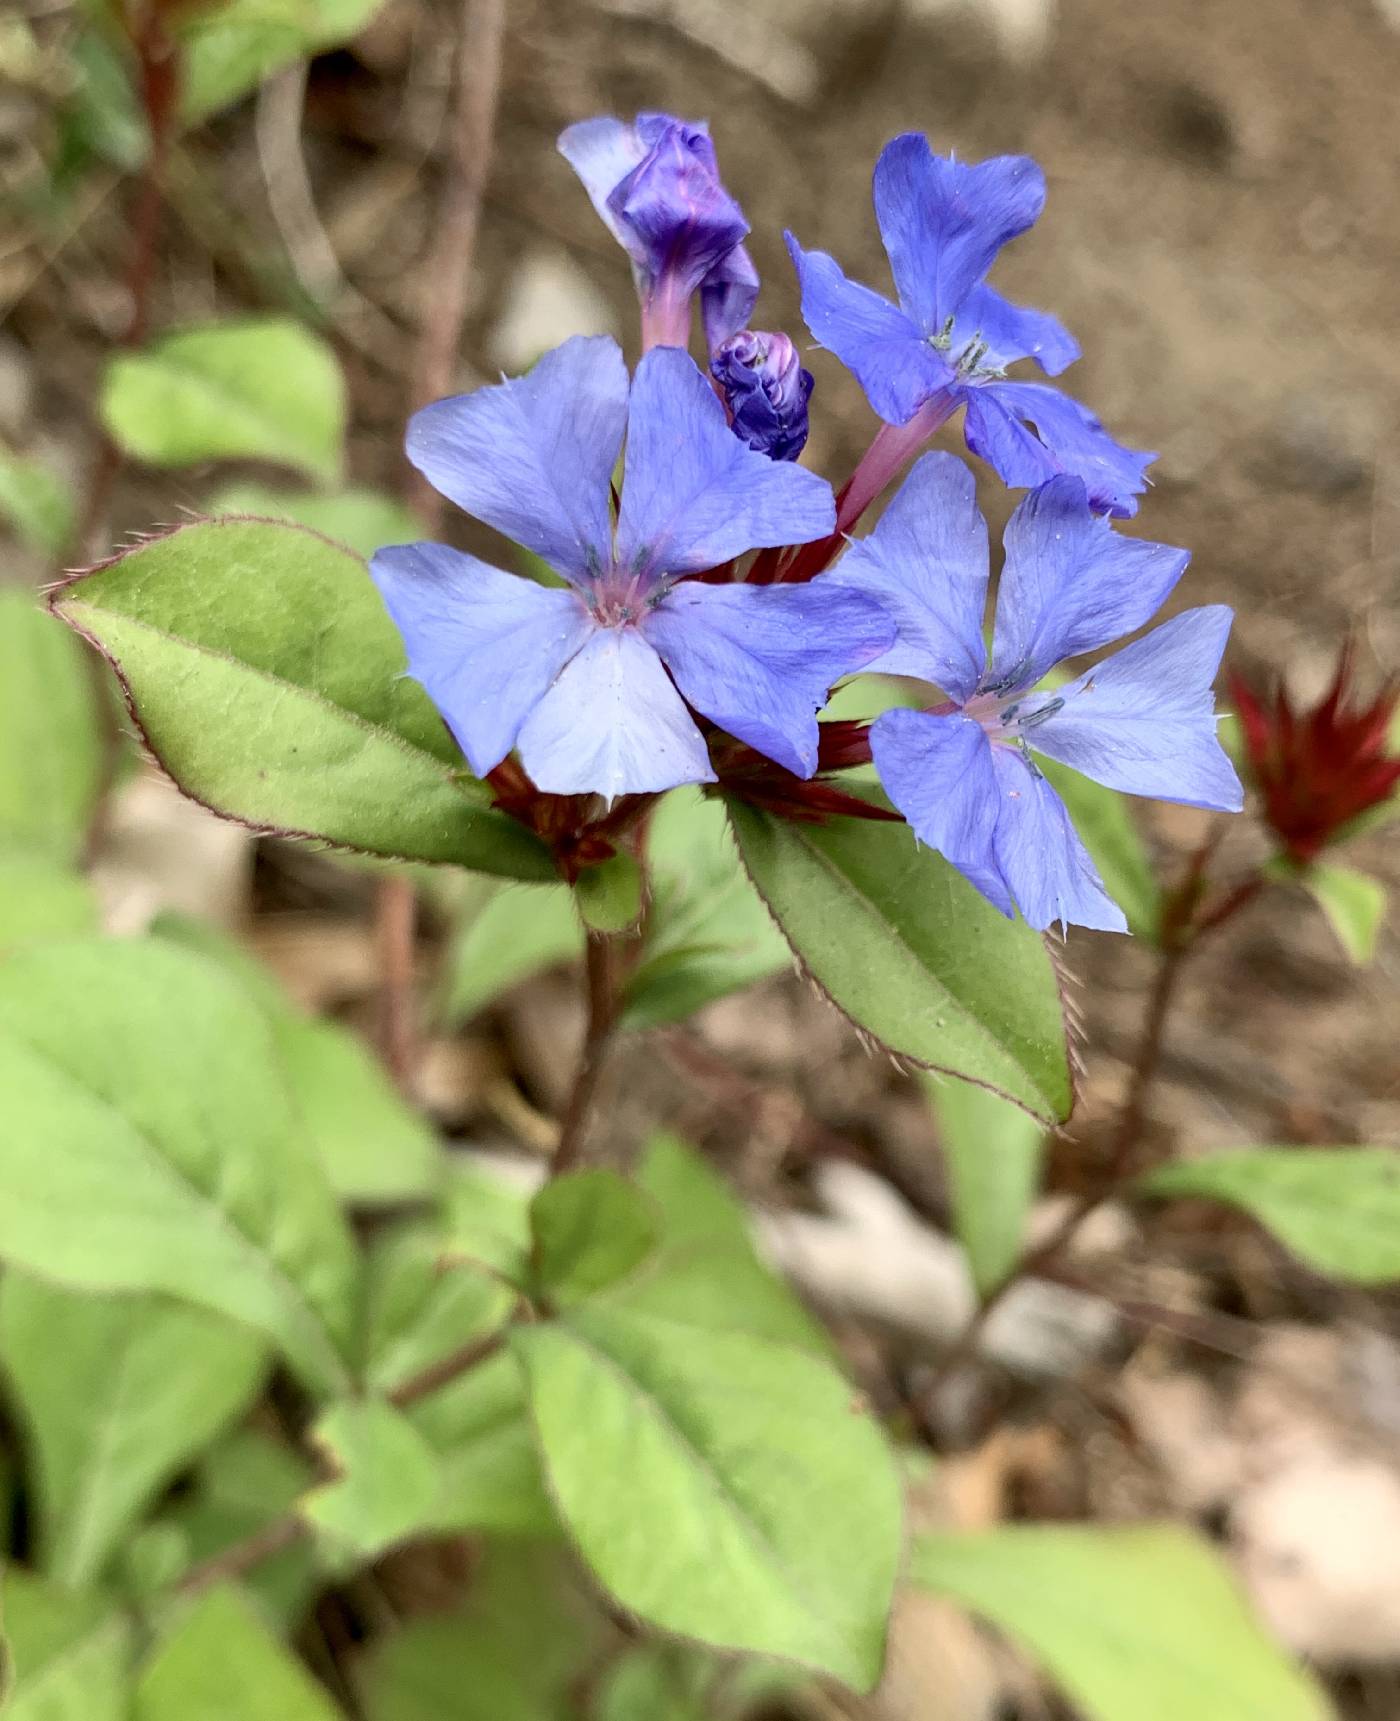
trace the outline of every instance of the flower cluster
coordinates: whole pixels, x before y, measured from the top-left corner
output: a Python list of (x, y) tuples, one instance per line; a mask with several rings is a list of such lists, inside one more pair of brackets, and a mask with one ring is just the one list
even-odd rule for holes
[[(1114, 789), (1208, 808), (1238, 809), (1241, 787), (1217, 740), (1211, 689), (1231, 619), (1221, 606), (1186, 611), (1075, 677), (1052, 683), (1056, 666), (1134, 634), (1167, 599), (1188, 563), (1186, 552), (1120, 534), (1108, 517), (1133, 514), (1150, 459), (1115, 442), (1089, 410), (1052, 387), (1006, 375), (1022, 359), (1058, 376), (1079, 348), (1053, 316), (1011, 304), (986, 283), (1000, 247), (1036, 221), (1046, 196), (1040, 168), (1022, 156), (971, 164), (935, 155), (922, 135), (895, 138), (875, 167), (874, 200), (900, 303), (848, 280), (832, 258), (788, 239), (812, 336), (855, 374), (882, 425), (841, 496), (801, 464), (813, 379), (788, 336), (747, 327), (759, 291), (742, 210), (723, 184), (706, 127), (647, 113), (632, 124), (600, 118), (569, 127), (559, 146), (630, 259), (641, 308), (643, 354), (632, 377), (611, 338), (570, 338), (522, 377), (426, 407), (409, 424), (408, 458), (446, 498), (545, 561), (563, 583), (544, 585), (438, 543), (387, 547), (370, 568), (422, 682), (478, 775), (524, 772), (539, 797), (645, 797), (684, 783), (713, 783), (786, 817), (899, 816), (999, 908), (1042, 929), (1056, 922), (1123, 930), (1125, 923), (1034, 755), (1055, 759)], [(1025, 495), (1009, 522), (989, 654), (982, 631), (989, 581), (987, 534), (969, 466), (952, 454), (918, 452), (960, 406), (967, 447)], [(817, 723), (835, 683), (864, 669), (933, 685), (920, 707), (889, 710), (871, 727)], [(873, 761), (894, 810), (830, 782), (830, 771)], [(849, 543), (850, 527), (912, 459), (913, 467), (869, 536)], [(708, 349), (708, 376), (688, 354), (697, 303)]]

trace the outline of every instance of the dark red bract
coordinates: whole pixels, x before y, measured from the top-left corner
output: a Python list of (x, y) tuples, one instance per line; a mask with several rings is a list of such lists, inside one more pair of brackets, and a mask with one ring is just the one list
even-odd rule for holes
[(1389, 682), (1366, 704), (1353, 699), (1354, 652), (1350, 643), (1343, 648), (1331, 686), (1312, 709), (1298, 709), (1281, 686), (1262, 692), (1236, 671), (1230, 678), (1231, 692), (1241, 723), (1249, 773), (1264, 801), (1264, 818), (1292, 857), (1310, 862), (1360, 815), (1390, 798), (1400, 784), (1400, 757), (1390, 756), (1387, 738), (1400, 701), (1400, 684)]

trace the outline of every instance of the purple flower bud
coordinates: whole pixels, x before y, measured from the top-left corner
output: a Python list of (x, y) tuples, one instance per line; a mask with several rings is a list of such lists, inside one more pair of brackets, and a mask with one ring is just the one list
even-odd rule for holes
[(713, 145), (704, 124), (691, 124), (663, 114), (645, 113), (632, 126), (612, 118), (597, 118), (568, 127), (560, 136), (558, 148), (579, 175), (599, 215), (628, 253), (643, 309), (644, 346), (688, 344), (691, 299), (699, 291), (710, 350), (745, 324), (758, 295), (758, 276), (741, 242), (749, 229), (741, 209), (722, 184)]
[(814, 385), (812, 375), (801, 366), (796, 348), (786, 334), (745, 330), (724, 341), (714, 353), (710, 372), (720, 386), (732, 417), (732, 428), (751, 448), (778, 460), (797, 460), (808, 438), (808, 402)]

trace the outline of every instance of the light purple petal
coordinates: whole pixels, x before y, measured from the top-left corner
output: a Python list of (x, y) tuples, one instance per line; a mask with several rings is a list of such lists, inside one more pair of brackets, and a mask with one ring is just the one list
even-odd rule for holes
[(379, 549), (370, 560), (371, 574), (406, 645), (410, 674), (422, 684), (443, 716), (477, 777), (484, 776), (511, 751), (522, 723), (568, 661), (585, 644), (595, 625), (575, 592), (561, 588), (546, 588), (443, 545), (427, 542)]
[(1001, 805), (995, 838), (996, 860), (1026, 922), (1039, 931), (1057, 922), (1126, 933), (1127, 918), (1109, 896), (1088, 853), (1074, 829), (1065, 805), (1046, 779), (1015, 752), (1000, 745), (992, 749)]
[(1233, 617), (1229, 607), (1216, 605), (1190, 610), (1170, 620), (1056, 692), (1063, 706), (1029, 731), (1027, 739), (1037, 749), (1115, 790), (1217, 810), (1239, 811), (1244, 797), (1236, 772), (1218, 742), (1212, 687)]
[(641, 624), (645, 636), (663, 658), (689, 704), (719, 726), (800, 777), (810, 778), (817, 766), (818, 730), (815, 713), (826, 703), (831, 686), (843, 676), (864, 667), (884, 651), (895, 634), (892, 619), (872, 597), (835, 585), (829, 576), (799, 586), (685, 583), (672, 589)]
[(1047, 375), (1058, 375), (1081, 356), (1080, 345), (1053, 315), (1013, 304), (987, 285), (974, 289), (957, 314), (951, 335), (950, 350), (959, 354), (974, 339), (986, 346), (980, 362), (983, 367), (1001, 369), (1021, 359), (1034, 359)]
[(903, 308), (925, 335), (939, 335), (984, 278), (1002, 245), (1034, 224), (1044, 205), (1045, 181), (1039, 166), (1027, 156), (1005, 156), (974, 164), (934, 155), (924, 134), (907, 133), (892, 140), (881, 153), (874, 172), (874, 199), (877, 218)]
[(895, 426), (906, 423), (928, 398), (952, 382), (953, 371), (943, 355), (931, 347), (916, 324), (905, 313), (868, 288), (847, 279), (835, 261), (823, 251), (805, 252), (791, 234), (785, 235), (799, 278), (803, 316), (814, 338), (857, 377), (875, 413)]
[(521, 760), (538, 789), (559, 794), (595, 793), (611, 799), (623, 794), (657, 792), (683, 784), (715, 780), (704, 741), (653, 648), (631, 627), (599, 628), (568, 664), (525, 723), (517, 739)]
[(625, 246), (648, 280), (672, 279), (677, 294), (689, 297), (750, 231), (741, 208), (721, 182), (714, 147), (705, 128), (660, 114), (640, 118), (638, 129), (648, 148), (640, 163), (611, 191), (608, 203)]
[(712, 356), (721, 344), (747, 326), (759, 294), (760, 278), (746, 248), (741, 244), (736, 246), (709, 271), (701, 285), (702, 315), (708, 349)]
[(618, 240), (631, 254), (635, 240), (623, 229), (607, 201), (615, 187), (636, 168), (648, 152), (648, 146), (639, 135), (637, 127), (611, 117), (600, 117), (572, 124), (559, 135), (557, 147), (581, 180), (597, 213)]
[(944, 715), (898, 708), (880, 715), (871, 729), (872, 757), (884, 788), (917, 837), (962, 870), (982, 890), (985, 876), (996, 872), (993, 846), (999, 811), (999, 792), (993, 765), (993, 749), (980, 725), (959, 713)]
[(715, 567), (752, 548), (808, 542), (832, 532), (835, 520), (834, 497), (825, 479), (792, 463), (778, 462), (747, 447), (730, 429), (723, 406), (691, 358), (679, 349), (659, 346), (642, 357), (633, 384), (617, 542), (618, 567), (635, 568), (653, 579), (660, 574), (696, 572)]
[(973, 475), (964, 462), (949, 454), (931, 452), (920, 456), (870, 535), (852, 545), (827, 581), (872, 593), (888, 608), (898, 627), (898, 641), (892, 650), (869, 667), (880, 673), (916, 676), (934, 683), (962, 702), (972, 695), (986, 665), (982, 630), (988, 582), (987, 526), (977, 508)]
[(986, 460), (1008, 486), (1032, 488), (1061, 473), (1082, 477), (1094, 508), (1125, 518), (1137, 513), (1136, 497), (1146, 488), (1145, 471), (1156, 455), (1130, 450), (1112, 440), (1094, 414), (1071, 398), (1042, 384), (1001, 381), (970, 385), (966, 390), (967, 409), (965, 434), (969, 448)]
[(1014, 689), (1032, 686), (1060, 661), (1111, 643), (1138, 629), (1156, 613), (1188, 565), (1189, 551), (1124, 536), (1090, 508), (1083, 482), (1075, 477), (1057, 477), (1025, 496), (1012, 515), (1004, 535), (1006, 558), (998, 593), (991, 681)]
[(573, 337), (542, 357), (526, 376), (436, 402), (411, 417), (406, 440), (407, 457), (437, 490), (465, 511), (533, 551), (578, 585), (608, 562), (610, 546), (610, 481), (626, 425), (628, 379), (620, 348), (610, 337)]

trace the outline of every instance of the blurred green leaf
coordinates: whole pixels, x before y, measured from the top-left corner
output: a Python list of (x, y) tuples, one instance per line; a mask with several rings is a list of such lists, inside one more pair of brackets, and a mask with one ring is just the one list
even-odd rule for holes
[(139, 1675), (131, 1721), (272, 1721), (344, 1721), (325, 1690), (272, 1634), (248, 1601), (233, 1588), (220, 1588), (199, 1597), (152, 1653)]
[(564, 1308), (585, 1300), (628, 1276), (653, 1252), (660, 1230), (660, 1213), (647, 1196), (614, 1171), (590, 1168), (552, 1179), (536, 1195), (529, 1210), (533, 1237), (532, 1263), (534, 1281), (551, 1303)]
[(920, 1536), (914, 1543), (911, 1575), (916, 1583), (959, 1602), (1003, 1631), (1042, 1666), (1092, 1721), (1315, 1721), (1332, 1713), (1319, 1688), (1268, 1638), (1251, 1615), (1232, 1575), (1210, 1545), (1175, 1525), (1116, 1528), (1008, 1526), (987, 1531)]
[(1357, 965), (1367, 965), (1373, 960), (1387, 908), (1386, 890), (1379, 880), (1353, 868), (1336, 863), (1316, 861), (1298, 873), (1299, 880), (1320, 905), (1350, 960)]
[(807, 971), (843, 1012), (897, 1056), (993, 1087), (1047, 1123), (1067, 1117), (1072, 1100), (1063, 1018), (1056, 977), (1042, 938), (1020, 921), (1008, 921), (941, 857), (919, 846), (904, 825), (840, 818), (821, 826), (788, 824), (735, 801), (728, 810), (748, 870)]
[(291, 320), (270, 317), (177, 330), (134, 352), (117, 353), (109, 361), (101, 399), (101, 417), (110, 435), (125, 453), (153, 465), (184, 466), (215, 459), (254, 459), (284, 464), (330, 484), (339, 476), (346, 412), (344, 382), (333, 352), (325, 342)]
[(721, 803), (702, 796), (697, 789), (683, 788), (665, 795), (652, 814), (647, 841), (653, 896), (645, 921), (642, 953), (625, 986), (622, 1026), (642, 1029), (685, 1019), (706, 1004), (790, 967), (791, 953), (741, 866)]
[(1143, 1194), (1155, 1197), (1199, 1196), (1235, 1206), (1250, 1214), (1304, 1261), (1321, 1271), (1350, 1282), (1379, 1285), (1400, 1280), (1400, 1150), (1382, 1147), (1313, 1148), (1255, 1147), (1210, 1155), (1194, 1161), (1165, 1166), (1140, 1179), (1136, 1187)]
[(364, 1334), (365, 1382), (373, 1390), (387, 1392), (472, 1341), (482, 1339), (503, 1325), (516, 1303), (515, 1295), (495, 1277), (462, 1263), (443, 1266), (441, 1235), (431, 1222), (417, 1221), (397, 1227), (374, 1241), (366, 1266)]
[(937, 1122), (948, 1169), (954, 1229), (966, 1252), (975, 1285), (984, 1297), (1001, 1283), (1019, 1259), (1028, 1215), (1038, 1187), (1044, 1130), (1037, 1120), (991, 1091), (957, 1080), (928, 1075), (923, 1079)]
[(574, 1540), (598, 1580), (624, 1607), (664, 1630), (712, 1645), (793, 1659), (867, 1691), (878, 1678), (901, 1540), (900, 1486), (883, 1436), (834, 1368), (802, 1352), (739, 1333), (714, 1333), (594, 1304), (557, 1323), (518, 1328), (511, 1341), (523, 1363), (550, 1491)]
[(8, 521), (22, 544), (52, 562), (62, 555), (72, 536), (75, 522), (75, 509), (71, 488), (42, 461), (18, 455), (0, 445), (0, 517)]
[(81, 853), (102, 777), (102, 749), (94, 684), (82, 645), (38, 605), (36, 593), (0, 584), (0, 848), (26, 848), (56, 862), (74, 862)]
[(229, 1315), (269, 1335), (313, 1389), (345, 1387), (357, 1268), (353, 1246), (319, 1164), (303, 1139), (285, 1083), (279, 1077), (270, 1029), (256, 1007), (209, 961), (160, 942), (93, 940), (27, 946), (0, 964), (0, 1088), (6, 1093), (8, 1145), (0, 1160), (0, 1256), (72, 1288), (163, 1291)]
[(195, 523), (140, 546), (61, 590), (54, 600), (59, 615), (97, 640), (129, 688), (146, 739), (166, 770), (189, 796), (258, 829), (311, 837), (389, 858), (449, 861), (487, 871), (543, 879), (555, 876), (548, 853), (524, 827), (487, 807), (485, 790), (465, 775), (454, 745), (420, 687), (405, 678), (403, 646), (359, 559), (291, 524), (225, 521)]
[(463, 1022), (516, 984), (538, 972), (582, 956), (585, 937), (570, 889), (565, 884), (531, 885), (508, 884), (473, 879), (450, 956), (445, 1010), (449, 1023)]
[(513, 1285), (527, 1286), (532, 1242), (529, 1211), (530, 1192), (469, 1161), (461, 1161), (452, 1165), (444, 1205), (442, 1250), (446, 1258), (480, 1263)]
[(257, 1335), (218, 1316), (156, 1297), (76, 1294), (11, 1271), (0, 1284), (0, 1357), (28, 1431), (34, 1460), (42, 1568), (60, 1584), (79, 1589), (98, 1578), (123, 1535), (153, 1496), (251, 1400), (263, 1375), (267, 1347)]
[(350, 40), (369, 22), (383, 0), (226, 0), (221, 4), (196, 12), (180, 32), (187, 54), (182, 100), (183, 117), (190, 125), (246, 96), (274, 71)]
[(313, 1489), (300, 1503), (301, 1515), (319, 1531), (364, 1563), (433, 1522), (443, 1479), (432, 1447), (399, 1410), (378, 1399), (344, 1401), (323, 1413), (311, 1430), (311, 1439), (332, 1464), (334, 1479)]
[(0, 954), (27, 942), (96, 930), (99, 910), (93, 890), (79, 874), (65, 870), (43, 855), (0, 850)]
[(1089, 852), (1110, 897), (1123, 909), (1133, 934), (1155, 944), (1159, 935), (1162, 894), (1141, 834), (1126, 797), (1039, 753), (1035, 764), (1065, 802), (1075, 828)]
[(754, 1660), (736, 1661), (681, 1644), (639, 1643), (617, 1660), (601, 1681), (592, 1721), (734, 1721), (751, 1713), (754, 1703), (800, 1686), (802, 1678), (791, 1669)]
[(423, 531), (414, 514), (393, 498), (368, 489), (352, 488), (330, 493), (312, 491), (288, 493), (252, 483), (242, 483), (225, 486), (208, 502), (209, 515), (238, 514), (290, 521), (322, 533), (366, 558), (382, 546), (418, 541)]
[(128, 1721), (134, 1629), (109, 1598), (98, 1593), (62, 1589), (10, 1563), (0, 1578), (0, 1611), (12, 1664), (13, 1687), (3, 1710), (7, 1721)]
[(619, 851), (600, 864), (586, 868), (580, 875), (574, 887), (580, 913), (586, 925), (596, 932), (607, 934), (619, 933), (633, 926), (640, 917), (642, 906), (642, 873), (633, 856)]

